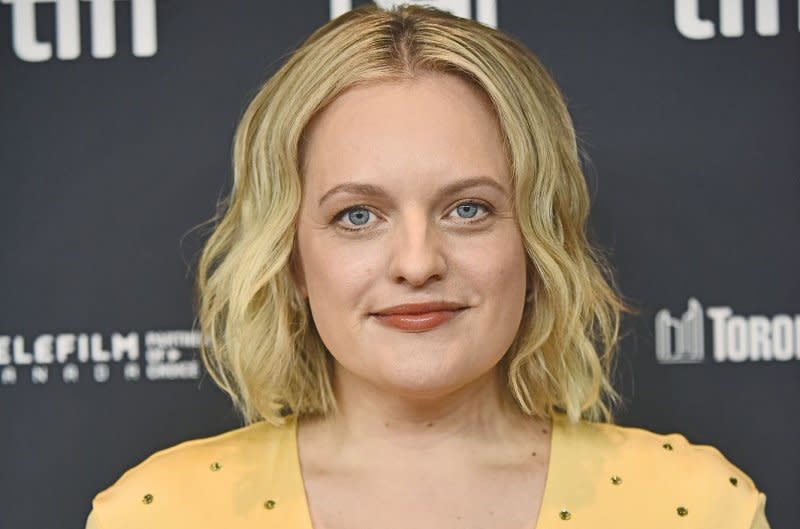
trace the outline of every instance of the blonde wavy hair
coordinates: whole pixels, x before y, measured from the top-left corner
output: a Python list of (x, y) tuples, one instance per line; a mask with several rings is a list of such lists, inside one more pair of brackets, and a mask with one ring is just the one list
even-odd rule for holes
[(333, 414), (337, 408), (331, 386), (331, 357), (317, 333), (307, 303), (295, 287), (292, 277), (296, 225), (302, 194), (301, 151), (304, 131), (309, 121), (342, 92), (356, 84), (382, 80), (412, 79), (422, 72), (440, 72), (458, 75), (486, 93), (497, 115), (511, 167), (516, 215), (529, 260), (528, 279), (534, 288), (515, 339), (500, 364), (510, 393), (523, 413), (545, 417), (564, 412), (570, 420), (613, 421), (612, 408), (620, 399), (610, 381), (622, 313), (630, 310), (614, 289), (612, 275), (601, 253), (588, 243), (585, 231), (590, 201), (570, 116), (557, 86), (537, 59), (512, 37), (479, 23), (429, 7), (403, 6), (388, 11), (369, 4), (337, 17), (313, 33), (255, 95), (242, 116), (235, 135), (233, 153), (234, 181), (230, 195), (222, 202), (198, 265), (196, 291), (204, 364), (214, 380), (231, 398), (247, 424), (263, 419), (279, 425), (287, 414)]

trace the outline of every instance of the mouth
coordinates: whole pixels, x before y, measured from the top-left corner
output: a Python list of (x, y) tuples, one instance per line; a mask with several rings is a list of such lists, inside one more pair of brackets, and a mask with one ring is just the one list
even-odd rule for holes
[(407, 332), (424, 332), (435, 328), (446, 323), (465, 311), (469, 307), (459, 303), (443, 302), (407, 304), (390, 307), (370, 314), (381, 324)]

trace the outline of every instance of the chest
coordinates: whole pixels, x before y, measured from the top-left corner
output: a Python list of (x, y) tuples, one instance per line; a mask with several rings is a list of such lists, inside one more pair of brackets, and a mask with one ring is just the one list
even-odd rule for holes
[(440, 473), (430, 470), (395, 472), (375, 472), (367, 476), (326, 474), (306, 476), (306, 488), (309, 510), (314, 529), (388, 529), (412, 527), (416, 529), (465, 529), (490, 527), (496, 529), (534, 529), (541, 505), (545, 482), (545, 472), (535, 464), (508, 469)]

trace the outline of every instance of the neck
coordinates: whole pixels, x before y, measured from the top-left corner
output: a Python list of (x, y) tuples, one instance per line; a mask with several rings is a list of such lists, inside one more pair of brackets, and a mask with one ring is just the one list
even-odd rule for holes
[(471, 453), (486, 448), (497, 450), (505, 443), (513, 444), (529, 435), (531, 429), (540, 427), (544, 424), (522, 414), (503, 383), (501, 373), (497, 368), (464, 386), (447, 391), (423, 395), (390, 391), (376, 386), (342, 369), (337, 364), (334, 370), (333, 387), (339, 413), (321, 420), (321, 425), (328, 431), (331, 439), (342, 453), (350, 451), (357, 453), (372, 449), (387, 451), (436, 452), (440, 450), (463, 450)]

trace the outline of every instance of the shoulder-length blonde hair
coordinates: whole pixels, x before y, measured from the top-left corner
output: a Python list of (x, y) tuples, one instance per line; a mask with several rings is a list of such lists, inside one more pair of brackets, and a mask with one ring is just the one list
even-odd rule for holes
[(291, 275), (297, 219), (302, 193), (301, 144), (306, 126), (316, 114), (351, 85), (378, 80), (412, 78), (422, 72), (443, 72), (458, 75), (486, 93), (497, 115), (511, 167), (517, 219), (529, 260), (529, 284), (536, 286), (525, 308), (518, 334), (501, 363), (511, 395), (524, 413), (546, 417), (558, 411), (571, 419), (612, 420), (611, 408), (619, 399), (609, 380), (622, 312), (628, 310), (613, 287), (613, 279), (601, 254), (588, 243), (585, 233), (590, 199), (581, 169), (573, 124), (557, 86), (534, 56), (513, 38), (479, 23), (427, 7), (404, 6), (388, 11), (369, 5), (348, 12), (319, 28), (258, 91), (242, 116), (234, 138), (234, 185), (215, 220), (218, 224), (205, 246), (198, 267), (196, 290), (204, 364), (215, 381), (228, 393), (247, 424), (262, 419), (278, 424), (290, 410), (298, 414), (328, 414), (337, 410), (330, 383), (331, 359), (314, 326), (308, 306), (295, 287)]

